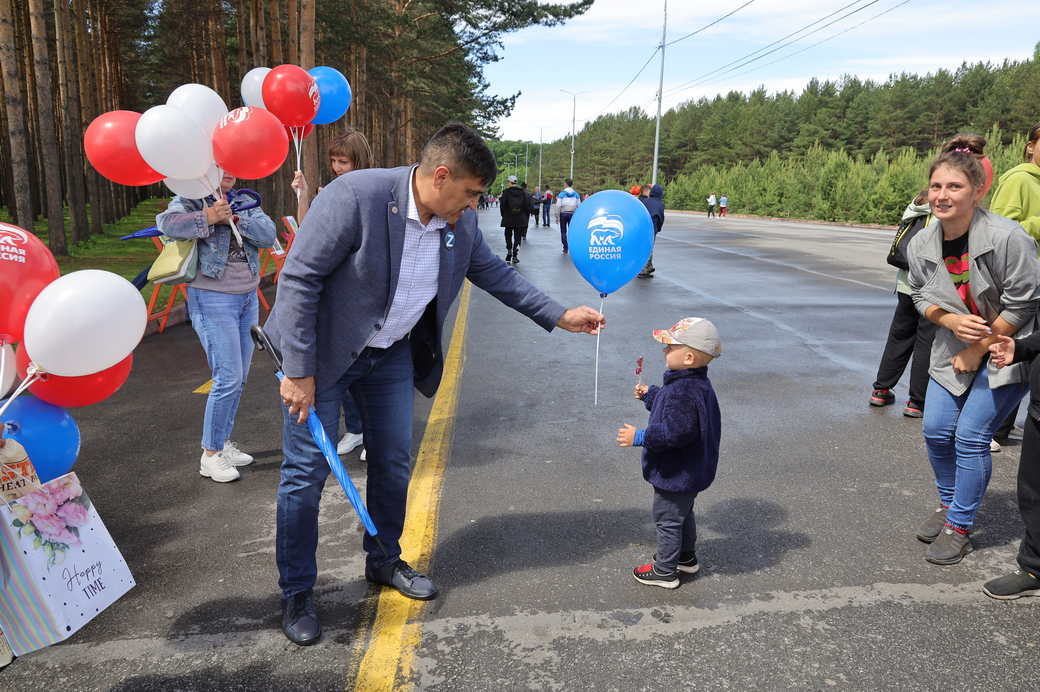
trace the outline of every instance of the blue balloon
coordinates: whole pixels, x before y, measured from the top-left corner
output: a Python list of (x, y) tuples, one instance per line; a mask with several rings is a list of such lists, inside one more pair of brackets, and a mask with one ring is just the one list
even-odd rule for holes
[(16, 440), (24, 447), (40, 479), (44, 483), (68, 473), (72, 468), (77, 458), (80, 446), (80, 431), (74, 419), (62, 408), (29, 396), (19, 396), (3, 414), (4, 437)]
[(617, 190), (605, 190), (592, 195), (577, 208), (570, 222), (567, 235), (571, 260), (583, 277), (603, 295), (616, 291), (637, 275), (645, 265), (652, 251), (654, 234), (652, 218), (644, 205), (633, 195)]
[(309, 74), (315, 78), (320, 94), (320, 105), (317, 113), (311, 122), (316, 125), (334, 122), (343, 116), (349, 108), (352, 101), (352, 90), (347, 80), (343, 74), (334, 68), (326, 66), (318, 66), (308, 70)]

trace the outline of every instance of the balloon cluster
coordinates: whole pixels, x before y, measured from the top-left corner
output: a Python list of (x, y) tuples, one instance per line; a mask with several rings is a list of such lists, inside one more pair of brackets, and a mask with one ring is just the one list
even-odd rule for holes
[[(79, 428), (63, 407), (89, 406), (114, 394), (126, 380), (132, 367), (132, 352), (144, 334), (148, 312), (140, 293), (131, 283), (114, 273), (98, 270), (82, 270), (59, 277), (59, 268), (51, 252), (34, 234), (10, 224), (0, 223), (0, 397), (11, 395), (0, 403), (0, 431), (3, 437), (17, 440), (25, 449), (42, 483), (62, 475), (72, 468), (79, 451)], [(26, 389), (36, 397), (18, 398)]]

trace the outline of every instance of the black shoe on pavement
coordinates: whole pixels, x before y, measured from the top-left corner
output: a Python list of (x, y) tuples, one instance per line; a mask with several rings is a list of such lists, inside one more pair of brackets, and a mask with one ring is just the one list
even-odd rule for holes
[(1028, 572), (1021, 570), (1017, 570), (1005, 576), (988, 581), (983, 585), (982, 590), (989, 597), (1001, 600), (1012, 600), (1027, 596), (1040, 596), (1040, 579)]
[(646, 272), (641, 272), (637, 274), (637, 278), (652, 278), (650, 273)]
[(567, 248), (563, 248), (562, 250), (562, 254), (568, 254), (568, 250)]
[(870, 398), (870, 405), (878, 407), (886, 406), (894, 403), (895, 399), (894, 395), (890, 389), (874, 389)]
[(921, 526), (916, 534), (916, 538), (921, 541), (927, 543), (932, 543), (943, 529), (945, 525), (947, 512), (947, 507), (940, 506), (932, 512)]
[(437, 596), (438, 590), (431, 580), (425, 575), (419, 573), (404, 561), (400, 559), (396, 562), (377, 569), (366, 566), (365, 575), (368, 581), (397, 589), (404, 596), (418, 600), (430, 600)]
[(679, 587), (680, 583), (677, 572), (666, 574), (659, 573), (652, 562), (640, 566), (633, 569), (633, 574), (634, 578), (641, 583), (654, 586), (670, 589), (674, 589)]
[(923, 418), (923, 405), (908, 401), (904, 408), (903, 413), (904, 416), (910, 418)]
[(512, 261), (512, 256), (511, 254), (507, 254), (504, 261), (507, 263), (511, 263)]
[(282, 600), (282, 609), (283, 619), (282, 626), (283, 632), (289, 640), (298, 645), (305, 646), (315, 644), (321, 638), (321, 628), (313, 599), (313, 594), (310, 589)]
[[(677, 571), (688, 574), (695, 574), (699, 572), (699, 565), (695, 553), (691, 552), (689, 553), (680, 553), (677, 565)], [(653, 556), (652, 561), (656, 562), (657, 557), (656, 552)]]
[(932, 564), (943, 565), (951, 565), (959, 563), (966, 555), (974, 550), (968, 533), (963, 533), (947, 524), (927, 549), (925, 559)]
[(514, 255), (512, 261), (513, 264), (519, 264), (519, 262), (518, 255)]

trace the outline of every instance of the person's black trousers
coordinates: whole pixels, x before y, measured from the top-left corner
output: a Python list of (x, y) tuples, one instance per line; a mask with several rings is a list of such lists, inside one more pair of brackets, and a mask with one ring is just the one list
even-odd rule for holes
[(518, 256), (518, 251), (522, 236), (526, 229), (518, 227), (507, 227), (504, 232), (507, 255), (507, 258)]
[(896, 385), (912, 356), (913, 362), (911, 369), (909, 392), (909, 402), (918, 406), (923, 406), (928, 383), (931, 346), (937, 326), (919, 314), (910, 295), (897, 292), (898, 301), (892, 320), (888, 337), (873, 387), (875, 389), (891, 389)]
[(1040, 423), (1030, 415), (1026, 416), (1018, 477), (1018, 503), (1025, 530), (1018, 556), (1018, 562), (1022, 569), (1036, 575), (1040, 575)]

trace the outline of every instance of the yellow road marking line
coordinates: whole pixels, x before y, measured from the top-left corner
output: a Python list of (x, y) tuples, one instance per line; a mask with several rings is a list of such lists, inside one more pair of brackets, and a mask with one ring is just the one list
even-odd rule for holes
[(213, 382), (214, 380), (210, 379), (192, 392), (194, 394), (210, 394)]
[[(400, 543), (403, 555), (421, 573), (428, 569), (436, 536), (441, 490), (452, 443), (458, 399), (459, 383), (464, 361), (464, 349), (471, 285), (467, 282), (463, 287), (441, 384), (432, 407), (417, 457), (408, 492), (406, 521)], [(375, 620), (369, 637), (358, 636), (357, 647), (368, 645), (358, 669), (354, 689), (361, 692), (388, 692), (402, 688), (410, 677), (416, 649), (421, 641), (421, 615), (425, 602), (406, 598), (394, 589), (384, 587), (379, 597)]]

